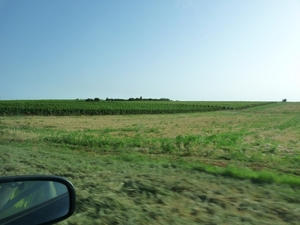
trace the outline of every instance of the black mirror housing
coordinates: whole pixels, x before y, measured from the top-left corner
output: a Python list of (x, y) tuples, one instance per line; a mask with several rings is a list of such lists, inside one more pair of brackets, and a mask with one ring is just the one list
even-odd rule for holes
[(73, 184), (65, 178), (57, 176), (41, 175), (25, 175), (21, 176), (4, 177), (0, 178), (0, 224), (5, 224), (9, 225), (16, 224), (20, 225), (47, 224), (53, 224), (68, 218), (73, 214), (75, 210), (76, 196)]

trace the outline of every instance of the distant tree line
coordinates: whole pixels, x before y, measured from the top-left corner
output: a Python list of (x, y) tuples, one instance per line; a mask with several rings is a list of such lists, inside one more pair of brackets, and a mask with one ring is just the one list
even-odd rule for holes
[(141, 98), (132, 98), (126, 99), (110, 98), (106, 98), (106, 101), (171, 101), (170, 99), (166, 98), (154, 99), (156, 98), (145, 98), (139, 97)]
[[(105, 101), (172, 101), (168, 98), (161, 98), (157, 99), (153, 98), (145, 98), (139, 97), (141, 98), (131, 98), (127, 99), (113, 98), (106, 98)], [(87, 102), (102, 101), (104, 101), (99, 98), (97, 98), (91, 99), (93, 98), (89, 98), (85, 100)], [(80, 99), (75, 99), (78, 100)]]
[(100, 99), (98, 98), (93, 98), (95, 99), (87, 98), (89, 99), (84, 100), (88, 102), (96, 101), (100, 101)]

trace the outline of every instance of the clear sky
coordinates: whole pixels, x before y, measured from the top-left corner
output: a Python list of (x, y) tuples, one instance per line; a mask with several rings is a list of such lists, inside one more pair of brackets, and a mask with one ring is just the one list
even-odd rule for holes
[(147, 98), (169, 98), (173, 100), (223, 101), (279, 101), (285, 97), (289, 101), (300, 101), (300, 0), (86, 0), (0, 0), (0, 99), (51, 99), (120, 98), (140, 97)]

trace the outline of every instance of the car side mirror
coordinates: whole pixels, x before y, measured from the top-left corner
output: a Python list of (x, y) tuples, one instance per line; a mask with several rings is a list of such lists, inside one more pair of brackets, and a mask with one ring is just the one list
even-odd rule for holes
[(75, 209), (76, 196), (74, 187), (71, 182), (64, 178), (56, 176), (50, 176), (36, 175), (30, 176), (26, 175), (24, 176), (4, 177), (0, 178), (0, 224), (11, 225), (15, 224), (22, 225), (53, 224), (63, 220), (69, 217), (74, 213)]

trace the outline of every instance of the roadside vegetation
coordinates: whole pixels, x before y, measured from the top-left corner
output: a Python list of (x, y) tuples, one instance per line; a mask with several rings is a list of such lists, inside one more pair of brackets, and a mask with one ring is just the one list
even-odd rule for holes
[[(0, 167), (2, 176), (22, 174), (51, 174), (64, 176), (72, 181), (76, 188), (78, 198), (76, 215), (61, 224), (298, 224), (300, 219), (300, 115), (300, 103), (279, 103), (254, 105), (250, 108), (245, 104), (238, 110), (232, 110), (230, 103), (220, 102), (215, 104), (226, 108), (218, 111), (171, 114), (80, 116), (0, 116)], [(183, 107), (181, 102), (171, 103)], [(140, 101), (133, 104), (142, 104)], [(91, 104), (103, 104), (94, 102)]]

